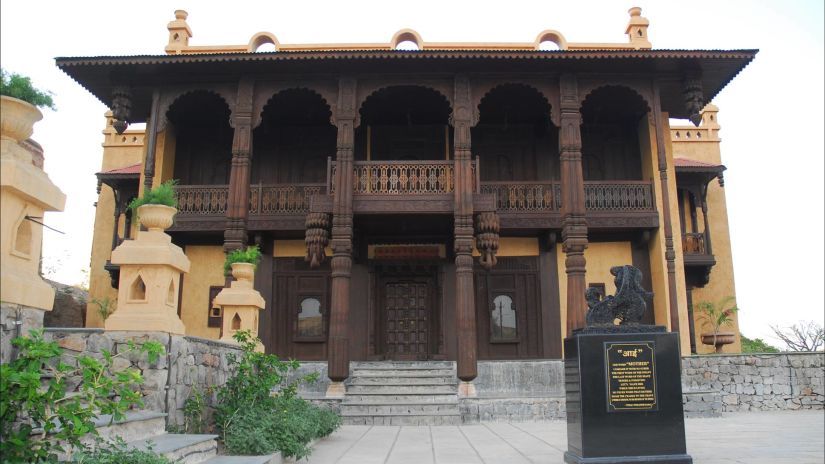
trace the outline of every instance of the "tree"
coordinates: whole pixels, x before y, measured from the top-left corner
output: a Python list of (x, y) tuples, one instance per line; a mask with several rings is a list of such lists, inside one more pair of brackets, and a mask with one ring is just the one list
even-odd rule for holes
[(803, 352), (818, 351), (825, 343), (825, 328), (816, 322), (812, 321), (800, 321), (789, 327), (781, 328), (777, 326), (770, 326), (776, 336), (787, 346), (790, 351)]
[(741, 344), (743, 353), (777, 353), (781, 351), (779, 349), (769, 344), (760, 338), (750, 339), (743, 334), (741, 334)]

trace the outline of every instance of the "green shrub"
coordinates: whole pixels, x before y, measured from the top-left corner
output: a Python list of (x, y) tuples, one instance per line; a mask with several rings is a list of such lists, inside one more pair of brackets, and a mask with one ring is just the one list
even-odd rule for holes
[(234, 336), (244, 349), (240, 356), (228, 355), (229, 364), (235, 366), (235, 373), (218, 392), (218, 403), (215, 413), (216, 425), (222, 437), (228, 453), (242, 455), (260, 455), (280, 451), (284, 457), (294, 456), (299, 459), (310, 454), (308, 445), (311, 440), (327, 436), (340, 426), (341, 418), (333, 412), (313, 405), (297, 396), (298, 384), (317, 380), (317, 374), (308, 375), (288, 384), (287, 379), (290, 373), (300, 366), (296, 361), (281, 361), (274, 355), (255, 352), (257, 339), (250, 336), (249, 331), (240, 331)]
[(172, 461), (165, 457), (157, 454), (151, 451), (151, 447), (146, 451), (127, 448), (126, 443), (118, 437), (114, 443), (106, 443), (100, 444), (95, 450), (85, 450), (78, 453), (74, 458), (78, 464), (172, 464)]
[(261, 252), (257, 245), (247, 247), (245, 250), (239, 249), (231, 251), (226, 257), (224, 265), (224, 272), (229, 273), (231, 269), (231, 264), (236, 263), (252, 263), (256, 268), (261, 258)]
[(52, 97), (52, 93), (47, 91), (41, 91), (33, 87), (30, 78), (14, 73), (9, 73), (0, 68), (0, 95), (8, 96), (22, 100), (37, 107), (44, 108), (48, 108), (52, 110), (56, 110)]
[(741, 334), (741, 344), (743, 353), (778, 353), (781, 351), (775, 347), (770, 345), (761, 339), (759, 338), (751, 339)]
[[(30, 335), (16, 338), (12, 342), (19, 350), (18, 357), (9, 363), (0, 365), (0, 461), (5, 462), (37, 462), (54, 460), (58, 452), (64, 451), (59, 442), (66, 443), (75, 449), (84, 449), (81, 439), (89, 434), (98, 435), (93, 421), (98, 415), (111, 414), (115, 420), (122, 419), (126, 410), (133, 405), (142, 406), (141, 396), (136, 387), (143, 382), (140, 370), (129, 368), (118, 371), (113, 370), (113, 360), (135, 351), (147, 353), (149, 362), (155, 362), (164, 351), (163, 345), (155, 341), (147, 341), (139, 349), (131, 342), (127, 350), (114, 355), (104, 349), (101, 359), (83, 355), (77, 357), (77, 368), (59, 361), (63, 350), (54, 342), (45, 341), (42, 330), (34, 330)], [(66, 394), (66, 379), (79, 376), (83, 379), (72, 397)], [(36, 429), (43, 430), (34, 437), (31, 432)]]
[(177, 208), (177, 200), (174, 187), (177, 183), (176, 178), (165, 182), (156, 187), (144, 192), (144, 196), (133, 199), (129, 204), (127, 208), (134, 211), (141, 206), (148, 204), (158, 204)]

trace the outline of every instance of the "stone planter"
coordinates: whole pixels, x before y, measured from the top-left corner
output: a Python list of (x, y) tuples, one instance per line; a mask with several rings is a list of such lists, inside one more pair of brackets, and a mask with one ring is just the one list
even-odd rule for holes
[(719, 332), (715, 334), (711, 333), (706, 333), (701, 335), (701, 340), (703, 344), (714, 346), (716, 353), (721, 353), (723, 345), (732, 344), (735, 342), (735, 333), (731, 332)]
[(140, 224), (146, 227), (150, 231), (163, 231), (168, 228), (173, 224), (173, 219), (178, 209), (172, 207), (158, 204), (147, 204), (137, 208), (137, 213)]
[(42, 119), (43, 115), (35, 106), (16, 98), (5, 96), (0, 96), (0, 136), (3, 139), (9, 139), (19, 143), (31, 137), (34, 123)]
[(238, 262), (231, 264), (232, 274), (234, 278), (238, 281), (252, 282), (254, 278), (255, 265), (250, 263)]

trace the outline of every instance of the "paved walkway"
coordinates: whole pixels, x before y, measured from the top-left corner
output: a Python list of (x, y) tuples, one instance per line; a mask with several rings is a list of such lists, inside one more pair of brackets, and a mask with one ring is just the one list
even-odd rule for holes
[[(455, 426), (345, 426), (330, 437), (317, 443), (308, 462), (312, 464), (439, 464), (480, 464), (562, 463), (566, 444), (566, 424), (562, 421), (524, 423), (484, 423), (477, 425)], [(686, 423), (687, 450), (697, 464), (719, 463), (768, 464), (822, 464), (825, 460), (825, 414), (822, 410), (761, 413), (728, 413), (722, 418), (688, 419)]]

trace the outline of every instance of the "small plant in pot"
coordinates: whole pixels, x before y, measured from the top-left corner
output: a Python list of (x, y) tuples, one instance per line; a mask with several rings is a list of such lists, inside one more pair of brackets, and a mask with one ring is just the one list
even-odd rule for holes
[(33, 134), (33, 125), (44, 117), (38, 108), (56, 109), (50, 92), (37, 90), (32, 84), (30, 78), (0, 69), (0, 100), (2, 108), (0, 112), (0, 132), (3, 138), (8, 138), (19, 142), (27, 139)]
[(701, 334), (701, 339), (703, 344), (714, 346), (716, 353), (721, 353), (723, 345), (735, 343), (735, 333), (720, 331), (724, 327), (733, 325), (734, 320), (733, 316), (739, 309), (736, 304), (734, 297), (730, 296), (715, 303), (710, 301), (703, 301), (696, 304), (695, 309), (700, 313), (698, 318), (703, 321), (702, 327), (707, 327), (712, 330)]
[(231, 271), (233, 277), (237, 280), (245, 280), (252, 281), (255, 269), (261, 258), (261, 253), (258, 246), (250, 246), (245, 249), (239, 249), (231, 251), (227, 256), (224, 265), (224, 273), (227, 274)]
[(173, 222), (173, 218), (177, 211), (177, 200), (174, 188), (178, 180), (169, 180), (156, 187), (144, 192), (144, 196), (136, 198), (129, 203), (128, 208), (136, 212), (140, 223), (150, 231), (162, 231), (171, 226)]

